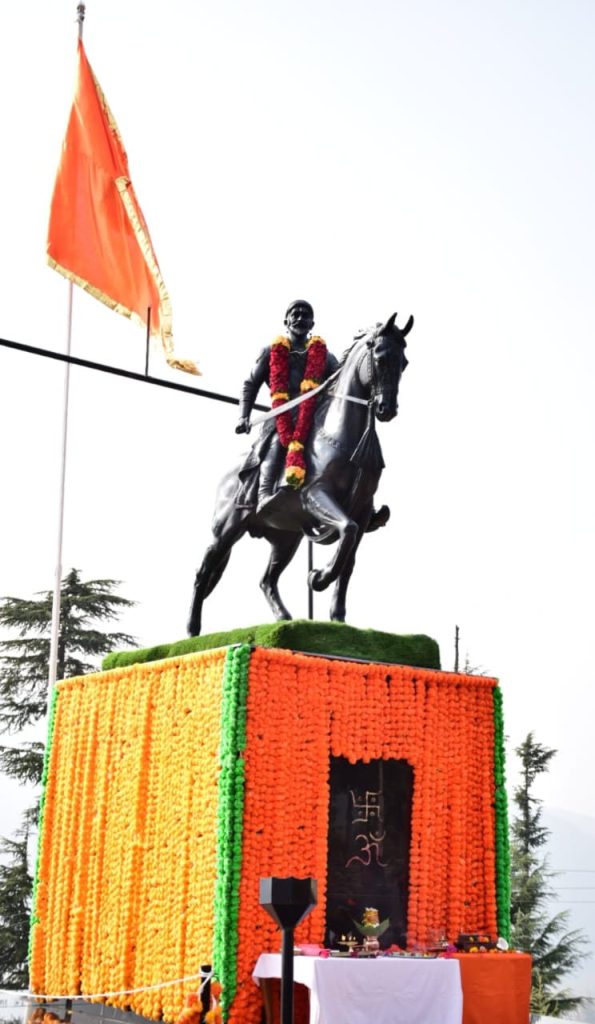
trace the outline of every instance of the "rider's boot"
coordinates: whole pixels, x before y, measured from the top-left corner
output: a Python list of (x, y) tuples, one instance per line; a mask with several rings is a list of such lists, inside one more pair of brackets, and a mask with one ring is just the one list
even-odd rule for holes
[(284, 450), (278, 451), (278, 446), (272, 445), (271, 449), (263, 460), (260, 467), (259, 484), (256, 511), (257, 513), (263, 510), (274, 496), (276, 492), (279, 469), (280, 457)]

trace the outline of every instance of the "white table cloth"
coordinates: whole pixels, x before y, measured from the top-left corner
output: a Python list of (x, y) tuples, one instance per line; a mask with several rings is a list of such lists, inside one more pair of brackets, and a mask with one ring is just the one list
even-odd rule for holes
[[(380, 957), (376, 958), (356, 958), (295, 956), (294, 961), (294, 981), (307, 986), (310, 991), (310, 1024), (392, 1024), (461, 1024), (463, 1001), (459, 962), (455, 959), (419, 959)], [(254, 980), (281, 977), (281, 954), (261, 954), (253, 973)]]

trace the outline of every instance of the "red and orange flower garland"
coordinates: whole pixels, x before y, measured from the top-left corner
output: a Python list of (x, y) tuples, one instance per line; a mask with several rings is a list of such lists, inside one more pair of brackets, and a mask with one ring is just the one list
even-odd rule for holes
[[(285, 466), (285, 477), (287, 484), (298, 490), (303, 484), (306, 473), (306, 465), (304, 451), (310, 432), (315, 409), (315, 400), (307, 400), (299, 405), (295, 426), (291, 411), (280, 413), (276, 418), (277, 431), (282, 445), (287, 451)], [(291, 343), (287, 337), (279, 336), (271, 345), (269, 364), (269, 381), (273, 410), (289, 400), (289, 359)], [(322, 382), (326, 365), (327, 349), (324, 340), (318, 336), (313, 336), (307, 343), (307, 354), (304, 375), (300, 385), (300, 392), (304, 394), (318, 387)]]

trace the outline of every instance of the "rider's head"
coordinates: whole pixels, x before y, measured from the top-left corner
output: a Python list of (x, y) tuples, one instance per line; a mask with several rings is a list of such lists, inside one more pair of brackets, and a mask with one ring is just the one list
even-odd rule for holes
[(312, 305), (305, 300), (297, 299), (288, 306), (285, 317), (284, 322), (287, 328), (288, 332), (296, 337), (305, 337), (312, 329), (314, 325), (314, 313)]

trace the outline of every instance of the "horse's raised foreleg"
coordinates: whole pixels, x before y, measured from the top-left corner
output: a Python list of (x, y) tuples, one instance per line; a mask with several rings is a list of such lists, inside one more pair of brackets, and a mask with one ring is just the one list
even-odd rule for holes
[(194, 585), (193, 596), (187, 628), (189, 636), (196, 636), (200, 634), (202, 613), (202, 606), (206, 598), (212, 591), (219, 581), (228, 562), (232, 547), (245, 531), (244, 521), (236, 522), (226, 527), (207, 549), (201, 565), (196, 574)]
[(319, 523), (333, 527), (339, 533), (339, 541), (334, 556), (323, 570), (312, 570), (308, 577), (309, 583), (313, 590), (320, 591), (324, 589), (337, 579), (342, 572), (356, 544), (359, 530), (358, 524), (350, 518), (332, 496), (320, 486), (314, 486), (304, 495), (303, 502), (306, 509), (316, 518)]
[(346, 595), (351, 576), (354, 568), (356, 555), (359, 544), (364, 532), (360, 529), (351, 553), (345, 563), (336, 583), (331, 602), (329, 616), (332, 621), (344, 622), (346, 617)]
[(260, 582), (260, 586), (271, 609), (277, 620), (290, 620), (292, 616), (284, 604), (280, 596), (277, 585), (281, 574), (293, 558), (302, 539), (302, 534), (286, 531), (267, 531), (266, 536), (271, 545), (271, 553), (266, 570)]

